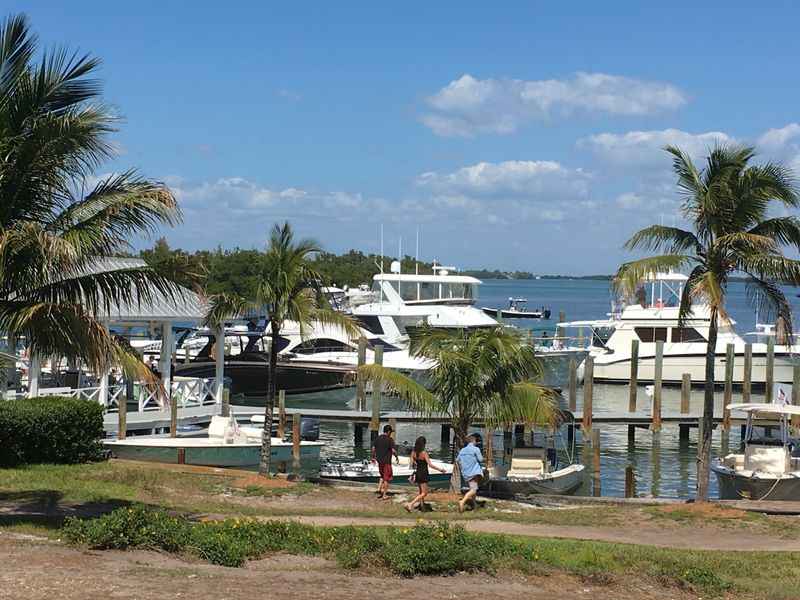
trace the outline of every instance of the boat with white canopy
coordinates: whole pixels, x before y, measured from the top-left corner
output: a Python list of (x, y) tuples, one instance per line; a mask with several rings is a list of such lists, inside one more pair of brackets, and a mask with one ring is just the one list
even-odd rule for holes
[[(800, 406), (774, 403), (743, 403), (727, 405), (731, 411), (744, 412), (747, 416), (743, 454), (732, 453), (716, 461), (711, 468), (718, 478), (721, 499), (776, 500), (800, 500), (800, 456), (796, 456), (797, 450), (795, 443), (789, 436), (790, 418), (800, 416)], [(779, 438), (757, 436), (758, 419), (767, 420), (770, 425), (777, 421), (780, 431)]]

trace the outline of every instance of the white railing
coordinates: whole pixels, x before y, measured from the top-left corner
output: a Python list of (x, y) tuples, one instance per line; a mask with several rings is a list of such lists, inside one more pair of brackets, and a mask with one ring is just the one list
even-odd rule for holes
[[(215, 395), (216, 387), (216, 379), (187, 378), (171, 382), (171, 399), (178, 403), (178, 408), (186, 408), (217, 404), (218, 400)], [(163, 397), (162, 388), (156, 388), (136, 382), (134, 386), (134, 398), (136, 399), (138, 413), (153, 410), (163, 410), (169, 407), (169, 402)], [(53, 394), (80, 398), (97, 402), (101, 402), (101, 386), (83, 387), (83, 388), (59, 390)], [(107, 398), (104, 404), (107, 411), (112, 412), (118, 411), (120, 403), (125, 401), (126, 393), (125, 385), (109, 385)]]

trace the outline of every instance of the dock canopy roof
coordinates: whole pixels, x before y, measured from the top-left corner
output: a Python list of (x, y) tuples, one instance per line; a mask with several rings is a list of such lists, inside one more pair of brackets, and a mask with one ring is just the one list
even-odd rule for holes
[[(150, 298), (137, 298), (128, 303), (112, 303), (108, 311), (101, 311), (98, 317), (103, 320), (108, 320), (117, 323), (142, 323), (158, 321), (165, 322), (198, 322), (204, 319), (207, 309), (206, 301), (192, 290), (178, 285), (178, 289), (174, 296), (167, 294), (155, 289), (151, 290)], [(101, 273), (109, 271), (147, 267), (145, 260), (134, 258), (111, 257), (98, 259), (86, 272), (91, 273)]]

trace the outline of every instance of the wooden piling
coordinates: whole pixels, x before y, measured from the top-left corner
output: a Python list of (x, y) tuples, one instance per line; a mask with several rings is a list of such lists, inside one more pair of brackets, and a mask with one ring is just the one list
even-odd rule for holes
[(742, 387), (742, 402), (747, 403), (751, 402), (752, 380), (752, 343), (746, 343), (744, 350), (743, 380)]
[(601, 496), (601, 483), (600, 450), (600, 428), (594, 428), (591, 433), (593, 460), (593, 496), (597, 497)]
[[(800, 405), (800, 363), (796, 362), (793, 365), (793, 381), (791, 401), (793, 405), (797, 406)], [(791, 416), (791, 426), (795, 428), (800, 428), (800, 416)]]
[(681, 395), (680, 414), (689, 414), (690, 410), (691, 386), (691, 373), (682, 373)]
[(451, 426), (448, 424), (442, 424), (440, 428), (441, 440), (441, 446), (449, 445), (450, 443)]
[(690, 425), (686, 424), (679, 424), (679, 442), (687, 443), (689, 439)]
[(627, 438), (628, 446), (631, 448), (635, 446), (636, 432), (636, 426), (631, 424), (627, 425)]
[(587, 356), (584, 363), (584, 393), (582, 421), (582, 436), (587, 436), (590, 434), (592, 427), (593, 393), (593, 372), (594, 360), (592, 356)]
[(773, 403), (774, 372), (774, 348), (775, 342), (774, 337), (771, 336), (767, 338), (766, 374), (765, 375), (765, 403)]
[(223, 388), (222, 396), (221, 411), (221, 415), (224, 417), (230, 417), (230, 390), (227, 388)]
[(354, 423), (354, 444), (357, 448), (363, 445), (363, 434), (365, 428), (363, 424), (358, 423)]
[(571, 357), (569, 361), (568, 399), (568, 407), (570, 411), (574, 413), (577, 403), (577, 364), (574, 358)]
[(728, 408), (732, 401), (733, 387), (734, 363), (734, 344), (730, 343), (726, 345), (726, 353), (725, 376), (723, 399), (723, 419), (721, 425), (721, 431), (728, 432), (730, 428), (730, 411)]
[(565, 313), (562, 309), (560, 312), (559, 310), (558, 321), (560, 323), (561, 323), (565, 322), (566, 318), (565, 317)]
[(582, 327), (578, 327), (577, 343), (577, 347), (579, 348), (583, 348), (584, 344), (584, 328)]
[(486, 466), (490, 469), (494, 466), (493, 447), (494, 429), (487, 426), (484, 432), (485, 461)]
[[(356, 392), (355, 409), (359, 411), (365, 411), (367, 406), (366, 395), (366, 382), (359, 372), (356, 379)], [(360, 367), (366, 364), (366, 358), (367, 342), (366, 338), (362, 336), (358, 341), (358, 355), (357, 353), (358, 366)]]
[(638, 379), (638, 367), (639, 345), (639, 339), (633, 339), (631, 343), (631, 360), (630, 371), (629, 394), (629, 412), (635, 412), (637, 403)]
[(654, 393), (653, 400), (652, 421), (651, 430), (654, 432), (660, 432), (662, 424), (662, 385), (663, 363), (663, 357), (664, 341), (656, 341), (656, 348), (654, 374)]
[(286, 418), (285, 395), (285, 390), (279, 390), (278, 405), (278, 416), (277, 437), (282, 440), (284, 439), (285, 435)]
[(134, 401), (134, 381), (131, 377), (127, 377), (125, 381), (125, 394), (118, 397), (118, 439), (123, 441), (126, 437), (127, 429), (127, 409), (128, 403)]
[(627, 465), (625, 471), (625, 498), (632, 498), (636, 497), (636, 487), (635, 474), (634, 469), (632, 465)]
[(298, 477), (300, 473), (301, 455), (301, 415), (297, 414), (292, 414), (292, 472)]
[[(373, 381), (371, 398), (372, 400), (372, 411), (370, 423), (370, 433), (371, 441), (375, 440), (379, 433), (381, 403), (382, 397), (382, 381), (380, 379)], [(383, 345), (376, 345), (374, 352), (375, 365), (383, 365)]]

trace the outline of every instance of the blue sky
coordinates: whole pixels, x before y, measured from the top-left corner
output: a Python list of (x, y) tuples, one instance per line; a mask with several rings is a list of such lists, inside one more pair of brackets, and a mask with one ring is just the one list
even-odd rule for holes
[(620, 246), (639, 226), (677, 220), (679, 201), (662, 146), (675, 142), (699, 158), (718, 140), (756, 144), (762, 158), (784, 161), (800, 170), (800, 91), (795, 76), (800, 40), (795, 31), (800, 10), (791, 3), (771, 3), (769, 10), (754, 10), (752, 3), (585, 3), (352, 3), (56, 2), (12, 3), (3, 12), (27, 12), (43, 43), (81, 49), (102, 58), (107, 101), (126, 119), (117, 136), (122, 154), (99, 174), (135, 167), (149, 177), (167, 182), (179, 197), (184, 213), (184, 225), (165, 232), (172, 245), (188, 248), (261, 246), (273, 222), (288, 218), (301, 234), (316, 237), (328, 250), (377, 249), (379, 226), (383, 223), (387, 252), (403, 237), (404, 249), (413, 249), (417, 227), (422, 228), (422, 256), (466, 267), (493, 267), (579, 274), (611, 272), (627, 256)]

